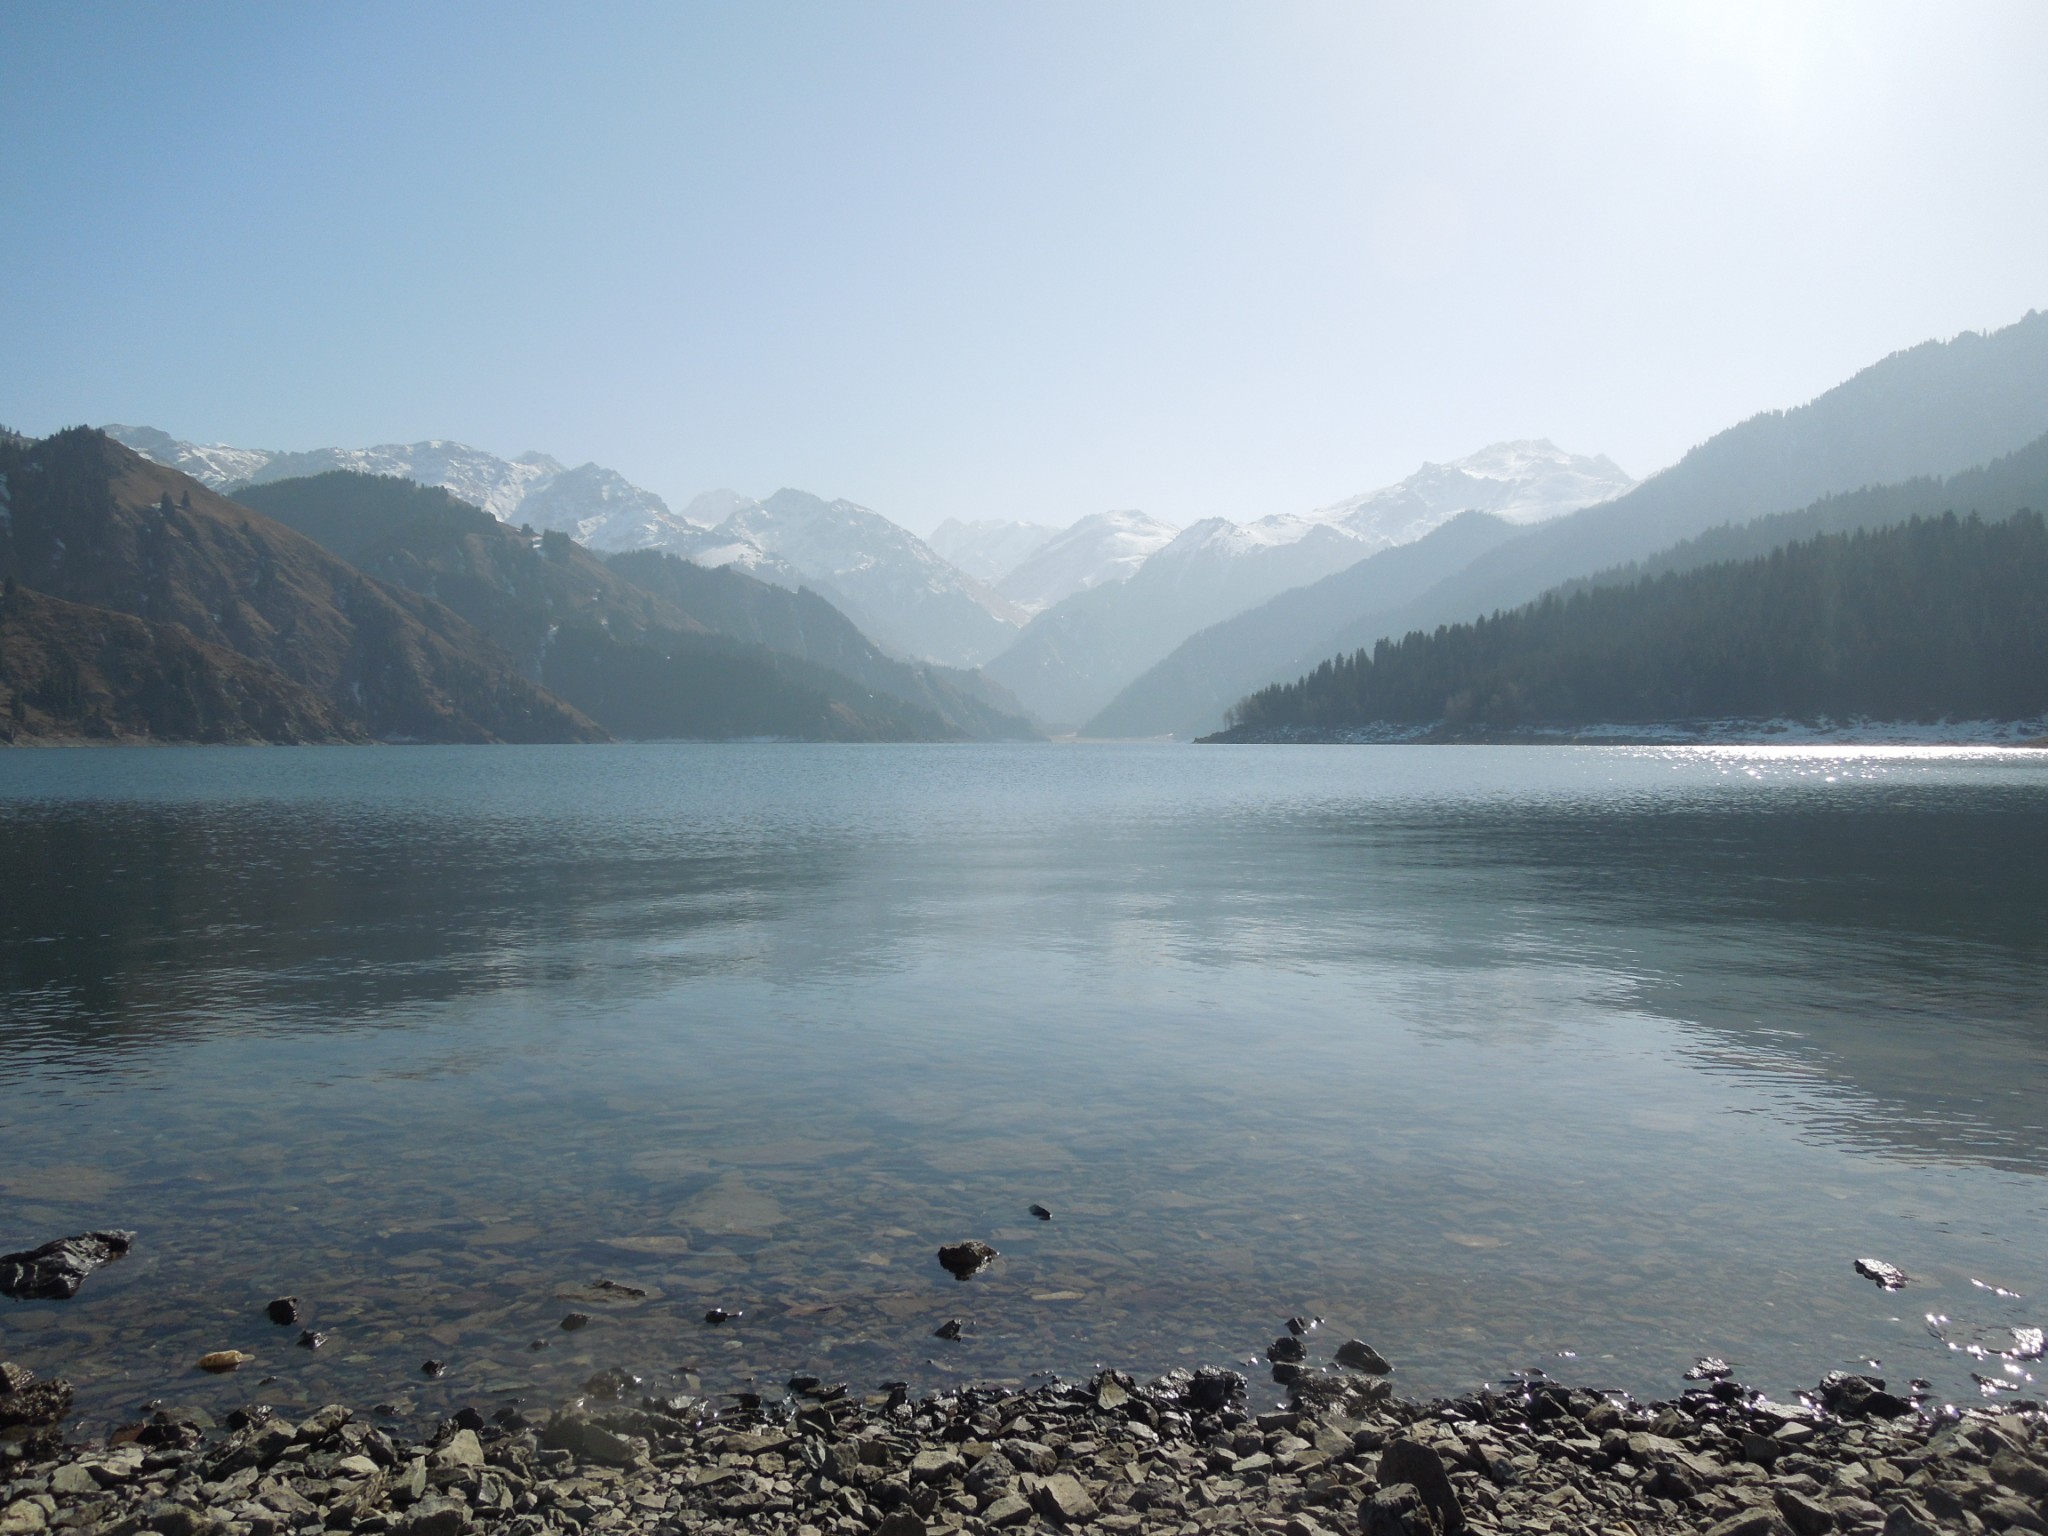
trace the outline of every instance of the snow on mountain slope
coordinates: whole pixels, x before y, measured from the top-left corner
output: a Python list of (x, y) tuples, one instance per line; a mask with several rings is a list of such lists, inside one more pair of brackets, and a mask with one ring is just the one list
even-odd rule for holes
[(1186, 528), (1121, 582), (1077, 593), (1038, 613), (1014, 645), (987, 668), (1043, 720), (1073, 724), (1087, 721), (1191, 635), (1291, 589), (1322, 580), (1384, 549), (1418, 540), (1465, 510), (1483, 510), (1513, 521), (1538, 521), (1620, 493), (1635, 484), (1608, 459), (1567, 453), (1544, 440), (1496, 444), (1448, 465), (1427, 464), (1402, 482), (1305, 514), (1279, 514), (1243, 524), (1213, 518)]
[(1465, 458), (1445, 464), (1426, 463), (1417, 472), (1397, 484), (1342, 501), (1310, 514), (1312, 520), (1331, 523), (1375, 549), (1414, 541), (1462, 511), (1483, 510), (1514, 524), (1533, 524), (1618, 496), (1637, 483), (1604, 455), (1570, 454), (1544, 439), (1495, 443)]
[(1084, 517), (1043, 545), (996, 583), (996, 591), (1032, 615), (1079, 591), (1128, 578), (1153, 554), (1169, 545), (1180, 530), (1138, 511), (1111, 511)]
[(925, 541), (935, 552), (969, 576), (988, 584), (997, 583), (1061, 532), (1056, 526), (1019, 521), (993, 520), (967, 522), (948, 517)]
[(102, 429), (112, 438), (157, 463), (179, 470), (213, 489), (247, 480), (274, 455), (258, 450), (238, 449), (219, 444), (203, 445), (177, 440), (156, 428), (111, 424)]
[(297, 452), (240, 449), (179, 441), (154, 428), (109, 425), (106, 433), (153, 460), (184, 471), (218, 491), (240, 483), (265, 483), (340, 470), (391, 476), (440, 487), (510, 523), (564, 531), (593, 548), (609, 551), (658, 545), (702, 532), (698, 525), (671, 512), (660, 497), (591, 462), (571, 470), (546, 455), (531, 452), (511, 461), (454, 441), (436, 439), (355, 449), (329, 448)]
[(840, 606), (866, 633), (902, 656), (957, 666), (977, 666), (1005, 648), (1025, 618), (1021, 611), (943, 559), (924, 542), (880, 514), (846, 500), (827, 501), (805, 492), (785, 488), (767, 499), (738, 507), (713, 530), (669, 547), (701, 564), (734, 564), (765, 580), (793, 586), (784, 573), (792, 572)]

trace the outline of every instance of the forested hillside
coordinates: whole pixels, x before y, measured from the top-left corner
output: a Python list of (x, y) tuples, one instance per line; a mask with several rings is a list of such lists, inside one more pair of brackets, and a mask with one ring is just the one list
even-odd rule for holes
[(1520, 609), (1334, 658), (1293, 684), (1271, 686), (1239, 702), (1219, 740), (1317, 739), (1387, 727), (1434, 726), (1442, 737), (1483, 739), (1534, 727), (1647, 724), (1725, 719), (2016, 720), (2048, 714), (2048, 523), (2025, 510), (1995, 523), (1951, 514), (1876, 531), (1825, 535), (1778, 549), (1767, 556), (1542, 598)]
[[(828, 740), (946, 740), (969, 734), (934, 710), (813, 663), (725, 633), (678, 605), (669, 595), (636, 583), (561, 533), (517, 529), (442, 490), (391, 477), (332, 470), (317, 476), (248, 487), (239, 492), (251, 506), (305, 534), (382, 582), (436, 599), (492, 640), (532, 678), (616, 735), (637, 738), (717, 739), (738, 736), (788, 736)], [(765, 585), (735, 573), (735, 580), (767, 592)]]

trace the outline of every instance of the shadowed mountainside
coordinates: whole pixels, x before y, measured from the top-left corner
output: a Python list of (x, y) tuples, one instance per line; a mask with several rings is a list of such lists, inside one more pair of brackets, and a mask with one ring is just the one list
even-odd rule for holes
[[(702, 621), (662, 593), (632, 581), (558, 531), (538, 535), (513, 527), (443, 490), (396, 478), (339, 471), (245, 488), (247, 503), (310, 536), (382, 581), (430, 596), (451, 608), (502, 647), (532, 677), (620, 736), (713, 739), (737, 736), (789, 736), (829, 740), (945, 740), (970, 733), (936, 710)], [(765, 595), (775, 590), (735, 572), (720, 573)]]
[[(150, 462), (92, 429), (76, 428), (39, 441), (0, 437), (0, 474), (6, 516), (0, 520), (0, 570), (23, 587), (73, 603), (145, 620), (149, 629), (122, 631), (143, 641), (180, 628), (202, 648), (179, 647), (183, 665), (212, 665), (215, 651), (227, 651), (274, 671), (318, 699), (335, 740), (373, 738), (457, 742), (598, 740), (605, 734), (593, 722), (528, 679), (476, 630), (438, 603), (382, 585), (291, 529), (219, 496), (184, 474)], [(74, 618), (38, 608), (55, 625), (36, 642), (60, 650), (79, 634)], [(219, 687), (254, 686), (252, 672), (238, 667), (216, 679)], [(314, 718), (303, 701), (285, 714), (305, 725)]]

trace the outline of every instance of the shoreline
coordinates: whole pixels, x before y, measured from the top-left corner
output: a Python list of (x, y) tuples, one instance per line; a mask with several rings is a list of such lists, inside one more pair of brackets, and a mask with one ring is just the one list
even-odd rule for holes
[(2016, 721), (1979, 720), (1932, 723), (1775, 717), (1708, 719), (1634, 724), (1533, 725), (1512, 728), (1454, 725), (1442, 720), (1421, 724), (1382, 722), (1346, 727), (1280, 727), (1264, 730), (1233, 727), (1194, 739), (1193, 745), (1428, 745), (1929, 747), (2048, 748), (2048, 716)]
[[(68, 1387), (0, 1369), (0, 1492), (0, 1536), (78, 1531), (84, 1536), (321, 1536), (581, 1536), (588, 1532), (772, 1532), (806, 1536), (1081, 1529), (1177, 1536), (1240, 1531), (1282, 1536), (1445, 1536), (1574, 1532), (1925, 1536), (1937, 1531), (2038, 1531), (2048, 1526), (2048, 1436), (2036, 1404), (1924, 1410), (1870, 1378), (1835, 1373), (1796, 1403), (1775, 1402), (1730, 1380), (1719, 1361), (1701, 1361), (1695, 1389), (1651, 1404), (1533, 1376), (1452, 1399), (1405, 1401), (1367, 1369), (1313, 1369), (1281, 1360), (1273, 1375), (1287, 1390), (1286, 1407), (1258, 1413), (1233, 1369), (1177, 1370), (1142, 1385), (1119, 1370), (1031, 1388), (970, 1386), (912, 1401), (902, 1388), (866, 1395), (800, 1375), (782, 1397), (643, 1397), (638, 1378), (609, 1371), (553, 1410), (464, 1407), (417, 1441), (341, 1404), (295, 1420), (254, 1403), (216, 1422), (204, 1412), (163, 1404), (97, 1443), (62, 1443)], [(19, 1422), (32, 1402), (60, 1413), (52, 1425)], [(1362, 1345), (1345, 1357), (1375, 1372), (1387, 1364)]]

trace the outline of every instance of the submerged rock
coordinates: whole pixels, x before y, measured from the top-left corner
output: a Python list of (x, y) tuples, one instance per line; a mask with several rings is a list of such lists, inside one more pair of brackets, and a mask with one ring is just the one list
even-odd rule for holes
[(984, 1270), (999, 1254), (998, 1250), (982, 1240), (966, 1240), (941, 1246), (938, 1251), (938, 1260), (956, 1280), (965, 1281)]
[(1041, 1221), (1049, 1221), (1053, 1218), (1051, 1211), (1043, 1205), (1035, 1203), (1029, 1206), (1029, 1213)]
[(300, 1321), (301, 1311), (299, 1298), (293, 1296), (274, 1299), (267, 1305), (266, 1314), (271, 1322), (278, 1325), (289, 1325)]
[(255, 1360), (254, 1356), (238, 1350), (230, 1349), (206, 1353), (197, 1362), (198, 1369), (216, 1374), (223, 1374), (235, 1371), (242, 1365)]
[(85, 1278), (95, 1270), (128, 1254), (137, 1235), (131, 1231), (109, 1229), (89, 1232), (49, 1242), (36, 1249), (0, 1255), (0, 1292), (16, 1299), (69, 1299), (75, 1296)]
[(963, 1321), (958, 1318), (949, 1318), (940, 1324), (934, 1331), (933, 1337), (949, 1341), (956, 1341), (962, 1338), (964, 1327)]
[(317, 1351), (327, 1342), (328, 1337), (326, 1333), (310, 1329), (304, 1329), (294, 1343), (299, 1347)]

